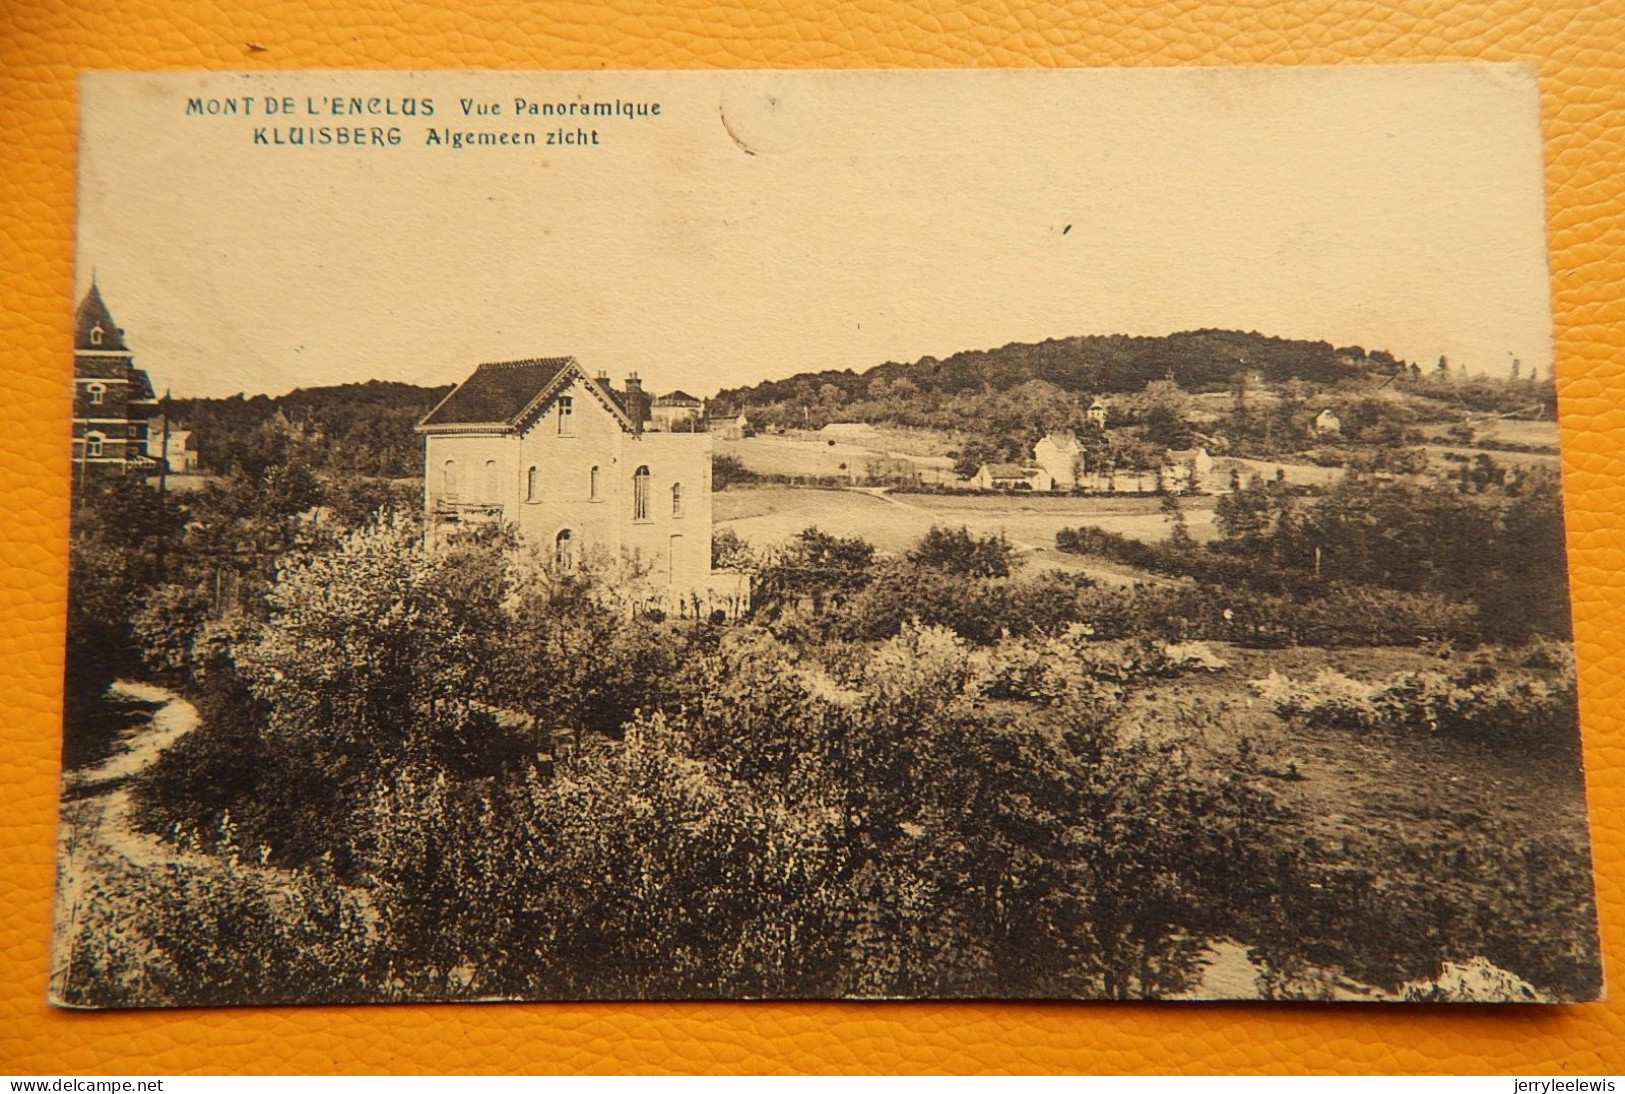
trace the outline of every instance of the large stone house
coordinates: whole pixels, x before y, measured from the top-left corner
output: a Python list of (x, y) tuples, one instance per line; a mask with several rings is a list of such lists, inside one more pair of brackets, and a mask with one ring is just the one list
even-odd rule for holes
[(711, 572), (712, 526), (711, 469), (712, 439), (707, 433), (649, 432), (649, 400), (635, 375), (618, 391), (605, 374), (590, 376), (572, 356), (482, 364), (416, 426), (425, 441), (425, 509), (432, 538), (456, 527), (495, 522), (513, 527), (554, 566), (567, 572), (592, 561), (631, 561), (672, 601), (698, 605), (711, 599), (718, 586)]
[(75, 394), (72, 415), (72, 459), (76, 482), (86, 475), (156, 468), (156, 461), (148, 455), (149, 426), (159, 407), (147, 372), (133, 366), (133, 354), (93, 281), (77, 308), (75, 317), (74, 368)]

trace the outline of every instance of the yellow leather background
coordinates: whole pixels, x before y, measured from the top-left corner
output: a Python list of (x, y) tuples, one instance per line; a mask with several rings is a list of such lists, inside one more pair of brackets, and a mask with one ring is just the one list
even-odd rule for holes
[(76, 71), (87, 68), (447, 67), (572, 68), (1043, 66), (1372, 62), (1483, 59), (1534, 61), (1542, 83), (1567, 494), (1595, 847), (1609, 981), (1625, 984), (1625, 742), (1619, 705), (1625, 661), (1625, 464), (1625, 304), (1625, 0), (1210, 2), (1061, 4), (950, 0), (908, 4), (847, 0), (531, 3), (473, 0), (446, 6), (386, 0), (232, 0), (0, 0), (0, 275), (0, 346), (5, 354), (0, 409), (0, 752), (0, 1072), (64, 1075), (99, 1073), (808, 1070), (1625, 1072), (1625, 991), (1609, 1003), (1561, 1008), (1179, 1005), (698, 1004), (317, 1008), (82, 1014), (51, 1011), (44, 1002), (52, 882), (67, 513)]

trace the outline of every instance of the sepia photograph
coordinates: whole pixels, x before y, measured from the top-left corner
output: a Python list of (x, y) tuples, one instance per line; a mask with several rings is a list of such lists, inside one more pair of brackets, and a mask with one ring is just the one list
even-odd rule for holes
[(1603, 995), (1569, 599), (1537, 79), (1526, 65), (1452, 64), (1311, 68), (977, 71), (86, 73), (82, 78), (72, 388), (72, 518), (51, 1003), (70, 1008), (608, 999), (1024, 999), (1570, 1003)]

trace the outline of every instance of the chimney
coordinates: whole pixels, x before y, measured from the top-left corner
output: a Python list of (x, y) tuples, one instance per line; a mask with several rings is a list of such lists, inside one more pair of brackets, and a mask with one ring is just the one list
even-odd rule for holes
[(650, 409), (650, 398), (642, 389), (641, 380), (636, 372), (628, 373), (624, 382), (626, 409), (634, 424), (635, 434), (642, 435), (644, 423), (649, 419)]

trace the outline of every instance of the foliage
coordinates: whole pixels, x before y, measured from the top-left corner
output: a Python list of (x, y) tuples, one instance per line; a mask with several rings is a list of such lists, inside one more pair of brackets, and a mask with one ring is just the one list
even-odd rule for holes
[(1301, 717), (1312, 726), (1363, 731), (1440, 733), (1477, 740), (1511, 742), (1531, 751), (1573, 748), (1578, 740), (1578, 705), (1573, 677), (1475, 667), (1452, 676), (1442, 672), (1405, 672), (1369, 684), (1326, 669), (1309, 681), (1297, 681), (1275, 672), (1252, 687), (1282, 717)]
[(758, 481), (760, 476), (746, 467), (742, 461), (735, 455), (725, 453), (713, 455), (711, 460), (713, 489), (720, 491), (734, 485)]
[(368, 908), (363, 895), (340, 886), (330, 873), (269, 871), (249, 863), (227, 838), (224, 855), (207, 858), (183, 852), (162, 863), (137, 863), (111, 852), (101, 852), (80, 900), (67, 944), (71, 956), (64, 980), (63, 1002), (71, 1006), (203, 1006), (239, 1004), (248, 999), (269, 1004), (315, 1002), (375, 1001), (386, 988), (371, 972), (375, 938), (368, 925)]
[[(1364, 629), (1361, 618), (1380, 624), (1367, 609), (1397, 607), (1401, 619), (1416, 618), (1398, 627), (1424, 634), (1521, 642), (1539, 634), (1562, 638), (1569, 634), (1560, 493), (1549, 480), (1491, 505), (1444, 489), (1350, 479), (1318, 499), (1303, 498), (1281, 483), (1255, 483), (1218, 499), (1215, 515), (1224, 540), (1204, 548), (1177, 537), (1165, 543), (1146, 543), (1088, 527), (1061, 530), (1056, 546), (1071, 553), (1096, 554), (1155, 573), (1192, 577), (1241, 601), (1256, 591), (1286, 600), (1289, 616), (1300, 617), (1298, 640), (1321, 644), (1347, 644), (1335, 636), (1340, 628), (1351, 635)], [(1352, 613), (1345, 629), (1328, 613), (1334, 601)], [(1333, 635), (1331, 643), (1309, 638), (1309, 632)], [(1405, 599), (1385, 595), (1385, 589), (1407, 593)], [(1441, 598), (1464, 606), (1454, 612)]]
[(396, 478), (422, 474), (423, 449), (412, 427), (450, 391), (450, 387), (424, 388), (399, 382), (373, 381), (299, 390), (275, 398), (263, 395), (169, 400), (170, 415), (197, 434), (203, 469), (217, 473), (240, 472), (257, 479), (269, 468), (286, 462), (295, 454), (317, 469), (371, 477)]
[(821, 611), (826, 603), (838, 605), (868, 584), (875, 561), (874, 547), (859, 538), (836, 537), (810, 526), (796, 535), (788, 546), (766, 561), (756, 576), (752, 595), (755, 608), (772, 618), (806, 599), (815, 611)]
[(724, 528), (713, 532), (712, 539), (712, 569), (717, 570), (746, 570), (753, 569), (755, 565), (755, 556), (747, 542), (731, 529)]
[(1007, 577), (1011, 573), (1014, 550), (1003, 536), (973, 537), (966, 528), (948, 529), (933, 526), (904, 557), (914, 565), (964, 577), (987, 578)]
[[(1326, 581), (1292, 568), (1290, 539), (1279, 564), (1180, 542), (1148, 548), (1084, 529), (1070, 543), (1223, 580), (1103, 587), (1069, 574), (1014, 576), (1008, 543), (937, 528), (899, 558), (811, 528), (762, 562), (757, 621), (734, 626), (650, 622), (635, 575), (601, 559), (558, 573), (502, 535), (425, 548), (409, 515), (341, 535), (304, 539), (279, 555), (261, 618), (218, 613), (184, 584), (159, 585), (138, 630), (152, 663), (201, 692), (202, 726), (169, 749), (132, 790), (140, 827), (184, 849), (183, 869), (228, 864), (153, 906), (135, 932), (171, 930), (183, 904), (204, 922), (201, 1000), (230, 987), (410, 997), (729, 995), (1162, 996), (1191, 986), (1206, 938), (1247, 937), (1266, 958), (1277, 994), (1301, 992), (1306, 969), (1336, 967), (1396, 990), (1479, 954), (1545, 992), (1581, 994), (1592, 956), (1583, 943), (1540, 954), (1539, 909), (1582, 923), (1585, 863), (1559, 842), (1507, 841), (1457, 862), (1421, 841), (1342, 862), (1292, 838), (1302, 830), (1247, 747), (1198, 760), (1177, 733), (1146, 733), (1129, 700), (1173, 677), (1226, 672), (1232, 651), (1216, 646), (1414, 642), (1472, 633), (1471, 609), (1378, 581)], [(1543, 744), (1574, 739), (1574, 698), (1560, 654), (1537, 642), (1520, 669), (1400, 674), (1367, 685), (1346, 677), (1264, 684), (1270, 707), (1313, 723)], [(86, 950), (87, 969), (168, 999), (189, 939), (147, 950)], [(1266, 553), (1319, 506), (1263, 491), (1253, 524), (1237, 509), (1234, 540)], [(1542, 524), (1550, 515), (1511, 498), (1491, 515)], [(323, 930), (322, 970), (288, 952)], [(1328, 511), (1355, 525), (1362, 498)], [(1526, 889), (1493, 895), (1497, 871)]]
[(177, 560), (185, 514), (134, 477), (94, 479), (78, 485), (73, 518), (69, 570), (65, 696), (65, 726), (70, 738), (90, 707), (118, 675), (136, 670), (139, 663), (131, 621), (141, 609), (150, 589), (162, 582)]

